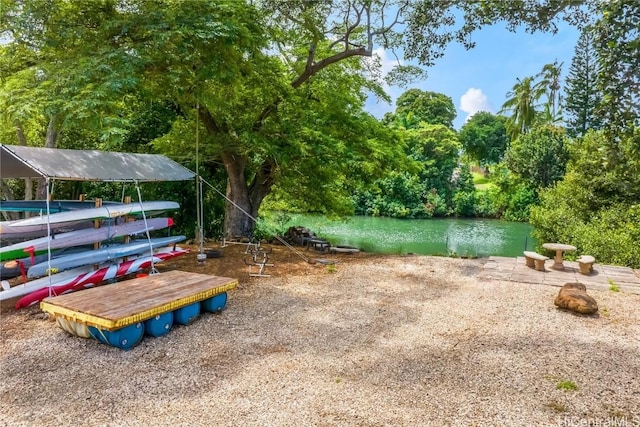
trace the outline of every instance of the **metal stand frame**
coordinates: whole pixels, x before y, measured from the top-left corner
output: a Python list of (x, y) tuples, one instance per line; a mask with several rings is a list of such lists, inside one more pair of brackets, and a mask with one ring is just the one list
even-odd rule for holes
[[(243, 259), (244, 263), (249, 266), (249, 277), (270, 277), (270, 274), (264, 274), (264, 268), (268, 266), (273, 268), (274, 264), (268, 263), (269, 259), (269, 254), (272, 250), (272, 248), (268, 250), (260, 249), (258, 243), (255, 249), (250, 250), (251, 257), (248, 261), (246, 256)], [(253, 272), (253, 267), (257, 267), (258, 272)]]
[[(245, 254), (248, 254), (255, 250), (255, 251), (260, 250), (260, 242), (252, 243), (254, 242), (246, 242), (230, 241), (223, 238), (221, 242), (220, 248), (224, 248), (229, 246), (230, 245), (245, 245), (246, 247)], [(254, 246), (254, 248), (253, 249), (250, 247)]]

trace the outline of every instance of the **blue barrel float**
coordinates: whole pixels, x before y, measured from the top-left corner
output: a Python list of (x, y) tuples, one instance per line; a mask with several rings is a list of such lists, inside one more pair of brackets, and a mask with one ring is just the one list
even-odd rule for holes
[(89, 325), (89, 332), (92, 337), (103, 343), (125, 350), (131, 349), (141, 341), (143, 337), (145, 328), (141, 321), (113, 331), (103, 330)]
[(227, 294), (228, 293), (224, 292), (202, 301), (202, 309), (205, 311), (215, 313), (221, 311), (225, 308), (227, 300)]
[(180, 308), (174, 311), (174, 321), (179, 324), (184, 325), (188, 325), (196, 319), (200, 313), (200, 302), (196, 302)]
[(227, 303), (227, 292), (237, 286), (237, 279), (174, 270), (142, 278), (127, 280), (108, 286), (97, 287), (63, 295), (47, 298), (40, 303), (40, 308), (56, 317), (61, 328), (74, 335), (96, 339), (101, 342), (125, 350), (129, 350), (139, 343), (145, 334), (154, 337), (164, 336), (172, 330), (174, 324), (188, 325), (197, 319), (201, 312), (219, 312), (224, 309)]
[(169, 312), (165, 313), (159, 314), (148, 320), (144, 322), (146, 334), (155, 337), (159, 337), (163, 336), (167, 334), (171, 331), (174, 319), (173, 312)]

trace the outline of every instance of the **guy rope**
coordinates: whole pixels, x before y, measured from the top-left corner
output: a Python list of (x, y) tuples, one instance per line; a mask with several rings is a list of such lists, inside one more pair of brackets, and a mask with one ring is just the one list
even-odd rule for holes
[[(203, 198), (202, 183), (205, 183), (217, 193), (251, 219), (257, 224), (257, 219), (243, 209), (237, 204), (203, 178), (202, 177), (199, 172), (199, 102), (196, 108), (196, 156), (197, 198), (197, 223), (199, 242), (199, 260), (205, 257), (203, 248), (204, 244), (204, 237), (203, 224), (204, 220), (203, 207)], [(285, 240), (279, 236), (275, 236), (276, 239), (306, 262), (311, 264), (315, 264), (315, 260), (310, 259), (296, 249)]]

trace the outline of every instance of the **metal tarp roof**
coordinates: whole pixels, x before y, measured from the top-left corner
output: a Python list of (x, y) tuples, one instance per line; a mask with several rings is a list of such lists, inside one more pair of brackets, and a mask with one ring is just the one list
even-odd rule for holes
[(60, 180), (91, 181), (128, 181), (132, 182), (159, 181), (176, 181), (192, 179), (196, 174), (163, 155), (113, 152), (94, 150), (78, 150), (7, 145), (0, 144), (0, 178), (35, 178), (42, 177)]

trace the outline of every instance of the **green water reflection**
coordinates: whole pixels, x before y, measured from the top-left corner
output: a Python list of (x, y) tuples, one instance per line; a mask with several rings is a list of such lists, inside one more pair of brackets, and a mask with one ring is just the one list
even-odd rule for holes
[(305, 226), (320, 236), (330, 241), (332, 245), (345, 245), (357, 247), (368, 252), (395, 254), (413, 253), (427, 255), (445, 255), (454, 253), (460, 256), (521, 256), (524, 250), (535, 250), (536, 242), (530, 235), (533, 228), (530, 224), (486, 219), (449, 219), (405, 220), (376, 217), (352, 217), (346, 220), (330, 220), (322, 216), (308, 215), (294, 215), (287, 226), (298, 225)]

